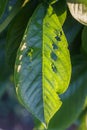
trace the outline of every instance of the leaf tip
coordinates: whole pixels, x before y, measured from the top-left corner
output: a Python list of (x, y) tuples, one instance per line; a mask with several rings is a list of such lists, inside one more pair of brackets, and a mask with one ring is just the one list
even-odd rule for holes
[(42, 123), (45, 129), (48, 129), (48, 123), (44, 122)]

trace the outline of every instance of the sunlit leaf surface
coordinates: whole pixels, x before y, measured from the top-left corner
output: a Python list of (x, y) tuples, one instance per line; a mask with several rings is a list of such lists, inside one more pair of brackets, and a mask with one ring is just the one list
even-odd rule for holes
[(71, 68), (70, 57), (68, 49), (68, 45), (64, 34), (60, 23), (52, 7), (51, 6), (47, 7), (46, 7), (41, 4), (37, 8), (28, 24), (27, 28), (24, 35), (23, 39), (18, 51), (15, 67), (15, 80), (16, 90), (18, 97), (22, 104), (40, 120), (44, 125), (48, 124), (50, 120), (60, 107), (61, 106), (61, 102), (59, 96), (58, 98), (58, 94), (64, 93), (69, 84), (71, 72)]

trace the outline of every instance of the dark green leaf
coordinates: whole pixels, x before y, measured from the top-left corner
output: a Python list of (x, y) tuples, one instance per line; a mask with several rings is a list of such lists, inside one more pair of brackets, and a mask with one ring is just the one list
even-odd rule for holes
[(0, 18), (4, 12), (5, 9), (7, 4), (8, 0), (0, 0)]
[[(24, 0), (17, 0), (17, 1), (12, 8), (9, 14), (10, 15), (6, 15), (8, 16), (3, 20), (5, 21), (1, 20), (3, 21), (0, 23), (0, 33), (7, 27), (12, 20), (17, 14), (21, 9), (23, 4)], [(8, 2), (8, 8), (10, 6)], [(6, 11), (6, 13), (7, 13), (7, 12)]]
[(87, 54), (87, 27), (84, 27), (82, 34), (82, 49), (85, 54)]
[(57, 93), (60, 94), (64, 92), (67, 88), (69, 84), (71, 72), (70, 56), (69, 54), (68, 45), (64, 34), (60, 23), (56, 14), (51, 6), (47, 7), (40, 5), (36, 10), (33, 15), (30, 21), (25, 32), (23, 39), (18, 51), (17, 56), (15, 68), (15, 82), (17, 95), (24, 106), (34, 114), (43, 124), (48, 125), (49, 121), (60, 107), (61, 106), (61, 102), (59, 97), (58, 97)]
[(61, 24), (62, 25), (63, 25), (66, 19), (67, 11), (66, 1), (64, 0), (63, 1), (59, 0), (58, 2), (53, 5), (54, 11), (55, 9), (56, 15), (57, 15), (59, 20)]
[(6, 38), (6, 32), (0, 35), (0, 80), (2, 81), (8, 77), (6, 77), (8, 74), (8, 67), (6, 61), (5, 48), (6, 40), (5, 36)]
[[(8, 63), (13, 71), (14, 68), (14, 65), (16, 57), (17, 50), (20, 44), (25, 30), (30, 17), (31, 17), (32, 14), (37, 5), (37, 1), (35, 0), (31, 0), (33, 1), (28, 2), (25, 7), (21, 9), (21, 10), (15, 17), (12, 21), (9, 27), (7, 37), (7, 43), (6, 47), (7, 55)], [(25, 12), (30, 12), (28, 13)]]
[(77, 130), (86, 130), (87, 128), (87, 106), (86, 108), (83, 112), (81, 117), (80, 118), (79, 122), (80, 124)]
[(68, 11), (67, 16), (67, 17), (65, 22), (63, 26), (63, 29), (65, 33), (67, 40), (69, 44), (69, 45), (74, 42), (75, 39), (81, 30), (83, 26), (78, 22), (74, 19), (73, 18)]
[(5, 50), (6, 38), (5, 40), (6, 34), (6, 32), (4, 32), (4, 33), (0, 35), (0, 98), (1, 98), (7, 87), (7, 79), (9, 75), (10, 72), (9, 71), (8, 66), (6, 62)]

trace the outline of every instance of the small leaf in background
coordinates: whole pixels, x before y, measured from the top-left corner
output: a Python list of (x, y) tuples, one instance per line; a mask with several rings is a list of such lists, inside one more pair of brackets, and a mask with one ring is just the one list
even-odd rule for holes
[(58, 1), (60, 0), (49, 0), (49, 3), (53, 4), (57, 2)]
[(24, 0), (22, 7), (23, 7), (31, 0)]
[(6, 6), (8, 2), (8, 0), (0, 0), (0, 18), (2, 16), (5, 10)]
[(84, 27), (82, 34), (82, 50), (86, 55), (87, 53), (87, 27)]
[(59, 96), (58, 98), (58, 94), (65, 92), (68, 87), (70, 79), (71, 73), (71, 68), (70, 57), (68, 47), (68, 45), (64, 34), (60, 23), (56, 14), (51, 6), (47, 7), (43, 6), (43, 4), (40, 4), (32, 16), (30, 20), (26, 30), (21, 44), (18, 50), (16, 62), (15, 67), (15, 80), (16, 90), (18, 97), (24, 106), (38, 118), (44, 125), (48, 125), (48, 124), (50, 120), (60, 107), (61, 106), (61, 102)]
[[(56, 3), (56, 2), (60, 0), (43, 0), (43, 1), (47, 3), (52, 4)], [(41, 0), (41, 1), (42, 1), (42, 0)]]
[(87, 0), (66, 0), (70, 11), (73, 17), (78, 21), (84, 25), (87, 25)]
[[(7, 56), (7, 60), (9, 65), (12, 70), (14, 70), (14, 66), (16, 57), (17, 50), (20, 44), (25, 30), (30, 17), (31, 17), (32, 14), (37, 5), (37, 1), (35, 0), (28, 2), (25, 7), (20, 10), (20, 11), (15, 17), (10, 24), (8, 28), (7, 39), (6, 50)], [(25, 13), (28, 12), (30, 13)]]

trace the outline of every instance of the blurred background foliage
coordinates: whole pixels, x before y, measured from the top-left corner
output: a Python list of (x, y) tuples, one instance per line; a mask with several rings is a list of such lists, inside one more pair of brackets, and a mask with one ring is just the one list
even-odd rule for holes
[[(5, 5), (6, 7), (4, 13), (0, 15), (2, 15), (0, 21), (0, 130), (32, 130), (34, 126), (34, 124), (32, 116), (25, 108), (20, 105), (17, 99), (15, 91), (13, 74), (14, 68), (15, 59), (17, 50), (19, 46), (24, 32), (28, 21), (32, 14), (38, 3), (36, 0), (32, 0), (34, 1), (29, 3), (23, 4), (22, 0), (16, 1), (18, 0), (11, 0)], [(69, 48), (71, 56), (72, 68), (73, 68), (71, 82), (68, 90), (64, 94), (60, 96), (63, 102), (63, 104), (61, 108), (54, 117), (51, 121), (48, 130), (86, 130), (87, 128), (87, 29), (86, 25), (85, 27), (79, 23), (74, 19), (72, 17), (69, 12), (68, 10), (65, 23), (63, 24), (63, 28), (69, 44)], [(39, 127), (37, 126), (34, 130), (38, 130), (38, 128), (43, 128), (39, 125)], [(28, 14), (25, 13), (29, 11), (31, 12)], [(59, 17), (62, 14), (58, 14)], [(64, 12), (63, 15), (65, 15)], [(32, 4), (32, 9), (31, 7)]]

